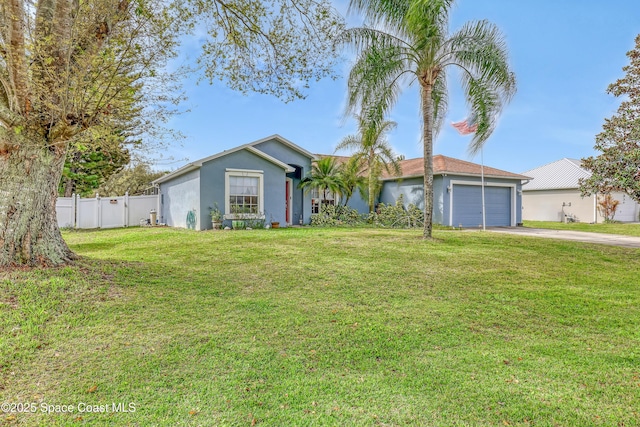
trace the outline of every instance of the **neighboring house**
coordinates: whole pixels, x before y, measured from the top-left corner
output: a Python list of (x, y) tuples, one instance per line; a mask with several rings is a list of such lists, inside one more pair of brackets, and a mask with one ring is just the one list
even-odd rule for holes
[(233, 219), (254, 218), (280, 222), (281, 226), (309, 222), (311, 213), (311, 196), (297, 187), (300, 181), (311, 169), (311, 162), (317, 158), (306, 150), (278, 135), (273, 135), (190, 163), (154, 181), (159, 188), (159, 221), (170, 226), (200, 230), (211, 229), (210, 210), (217, 205), (224, 215), (224, 226), (230, 226)]
[[(534, 179), (523, 186), (523, 219), (539, 221), (558, 221), (573, 220), (581, 222), (596, 223), (605, 221), (598, 208), (598, 199), (597, 195), (582, 197), (579, 188), (579, 178), (589, 178), (590, 172), (582, 168), (580, 160), (565, 158), (522, 173)], [(626, 222), (637, 221), (640, 210), (640, 206), (624, 193), (612, 193), (613, 197), (620, 202), (613, 220)]]
[[(433, 217), (434, 223), (456, 227), (478, 227), (482, 225), (482, 165), (440, 155), (433, 157), (434, 173), (434, 200)], [(485, 186), (485, 214), (487, 226), (515, 226), (522, 223), (521, 213), (522, 183), (530, 178), (525, 176), (485, 166), (484, 170)], [(401, 160), (402, 177), (385, 176), (379, 201), (386, 204), (394, 203), (402, 193), (405, 205), (412, 203), (422, 208), (424, 207), (423, 185), (423, 158)]]

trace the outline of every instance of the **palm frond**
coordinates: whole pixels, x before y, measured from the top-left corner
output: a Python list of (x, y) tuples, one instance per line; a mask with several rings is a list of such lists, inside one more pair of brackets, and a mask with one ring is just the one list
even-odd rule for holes
[(470, 156), (476, 154), (482, 147), (495, 128), (496, 122), (503, 105), (503, 101), (501, 95), (493, 86), (488, 84), (482, 79), (475, 79), (470, 77), (463, 80), (463, 84), (466, 98), (470, 109), (476, 120), (477, 129), (468, 148)]
[(422, 57), (434, 58), (439, 48), (445, 41), (448, 33), (449, 11), (454, 1), (452, 0), (420, 0), (416, 1), (412, 1), (405, 17), (406, 29), (412, 40), (412, 45), (417, 51), (422, 52)]
[(383, 168), (390, 174), (398, 177), (401, 173), (401, 166), (400, 162), (398, 158), (394, 153), (390, 146), (386, 143), (379, 147), (379, 157), (381, 161)]
[(443, 60), (444, 64), (450, 64), (458, 66), (463, 70), (463, 74), (470, 74), (476, 78), (480, 78), (487, 84), (496, 88), (505, 102), (510, 101), (516, 90), (516, 83), (514, 74), (510, 70), (506, 43), (502, 33), (495, 25), (487, 21), (470, 22), (466, 24), (450, 38), (443, 50), (444, 55)]
[(307, 191), (311, 189), (328, 190), (336, 194), (340, 194), (344, 188), (344, 184), (341, 177), (339, 165), (334, 157), (324, 157), (314, 162), (310, 172), (300, 183), (298, 187)]
[(402, 89), (403, 78), (414, 73), (414, 66), (406, 48), (399, 46), (388, 46), (380, 48), (377, 44), (372, 44), (360, 53), (349, 75), (348, 82), (348, 97), (345, 114), (352, 115), (363, 106), (377, 110), (378, 117), (384, 117), (395, 104)]
[(448, 98), (447, 81), (446, 70), (443, 69), (436, 80), (432, 92), (432, 97), (434, 104), (434, 111), (433, 132), (435, 138), (438, 135), (442, 127), (448, 108)]
[(391, 32), (397, 32), (402, 30), (405, 26), (405, 18), (411, 6), (411, 2), (407, 0), (350, 0), (348, 10), (348, 14), (353, 12), (360, 13), (371, 25), (378, 25), (386, 28)]
[(412, 59), (415, 63), (420, 56), (412, 47), (410, 40), (394, 34), (377, 29), (365, 26), (352, 28), (343, 31), (336, 39), (335, 43), (338, 45), (349, 46), (355, 49), (356, 52), (362, 52), (374, 47), (380, 50), (393, 47), (404, 53)]
[(471, 114), (476, 118), (477, 129), (468, 150), (471, 155), (477, 153), (494, 130), (497, 118), (503, 106), (511, 100), (516, 90), (516, 84), (515, 77), (509, 66), (506, 44), (503, 35), (495, 25), (485, 20), (467, 23), (448, 40), (442, 47), (440, 60), (444, 66), (453, 65), (461, 70), (461, 82)]
[(344, 138), (341, 141), (335, 148), (334, 153), (342, 150), (350, 150), (348, 149), (357, 150), (361, 145), (361, 138), (356, 135), (349, 135)]

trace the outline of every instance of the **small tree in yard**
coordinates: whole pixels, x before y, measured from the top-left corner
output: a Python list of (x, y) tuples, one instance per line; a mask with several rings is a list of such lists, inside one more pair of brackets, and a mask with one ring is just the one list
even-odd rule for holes
[(362, 196), (366, 194), (367, 184), (365, 178), (361, 174), (363, 169), (361, 159), (352, 156), (340, 166), (340, 173), (343, 185), (342, 192), (343, 197), (342, 204), (346, 206), (356, 190), (358, 190)]
[(70, 198), (74, 193), (84, 196), (95, 194), (98, 188), (112, 176), (122, 170), (130, 161), (130, 152), (123, 144), (124, 140), (114, 135), (113, 142), (110, 143), (104, 140), (95, 140), (78, 141), (69, 146), (61, 180), (59, 195)]
[(110, 141), (115, 134), (124, 142), (139, 139), (146, 141), (165, 135), (157, 125), (166, 122), (181, 97), (175, 92), (177, 75), (162, 72), (176, 51), (178, 37), (203, 22), (210, 34), (201, 59), (208, 78), (219, 78), (235, 89), (275, 94), (287, 100), (302, 96), (306, 82), (329, 74), (335, 57), (331, 38), (342, 29), (342, 23), (325, 0), (279, 0), (264, 4), (259, 0), (202, 1), (124, 0), (4, 0), (0, 5), (0, 267), (12, 265), (60, 265), (75, 258), (63, 240), (57, 225), (55, 203), (68, 150), (82, 141)]
[(608, 87), (607, 92), (623, 99), (616, 114), (610, 118), (605, 120), (603, 131), (596, 136), (596, 143), (594, 147), (601, 154), (582, 159), (582, 166), (593, 173), (589, 178), (580, 180), (580, 187), (583, 195), (590, 195), (596, 193), (607, 193), (611, 191), (622, 191), (629, 195), (635, 202), (640, 202), (640, 35), (635, 38), (635, 48), (627, 53), (631, 63), (623, 68), (626, 76), (612, 84)]
[(307, 191), (314, 189), (318, 190), (322, 197), (322, 204), (326, 203), (328, 191), (334, 194), (342, 194), (344, 189), (344, 183), (341, 172), (341, 167), (334, 157), (325, 157), (316, 161), (312, 164), (312, 168), (308, 175), (300, 183), (298, 187)]
[(601, 198), (598, 202), (598, 207), (601, 213), (605, 220), (605, 222), (609, 222), (613, 221), (618, 206), (620, 202), (612, 197), (611, 194), (608, 193), (601, 197)]
[(346, 136), (337, 146), (336, 151), (344, 149), (353, 149), (352, 160), (362, 165), (367, 175), (367, 192), (363, 196), (367, 199), (370, 213), (374, 210), (375, 199), (381, 187), (379, 181), (384, 169), (391, 175), (400, 175), (401, 167), (398, 158), (394, 153), (386, 137), (387, 133), (396, 127), (396, 122), (385, 120), (378, 116), (378, 111), (371, 109), (366, 110), (357, 116), (359, 134)]

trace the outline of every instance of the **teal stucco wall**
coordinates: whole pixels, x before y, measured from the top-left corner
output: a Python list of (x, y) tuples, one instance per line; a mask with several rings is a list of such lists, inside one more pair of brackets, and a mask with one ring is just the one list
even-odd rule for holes
[[(263, 214), (267, 222), (272, 221), (279, 221), (281, 225), (285, 223), (285, 181), (286, 173), (283, 168), (247, 150), (240, 150), (204, 163), (200, 169), (201, 177), (200, 181), (201, 209), (207, 216), (216, 203), (224, 216), (231, 213), (225, 211), (225, 174), (228, 169), (238, 169), (262, 172), (264, 191)], [(201, 229), (208, 229), (212, 228), (210, 219)], [(224, 220), (223, 226), (231, 226), (231, 220)]]
[[(448, 174), (434, 176), (434, 202), (433, 219), (434, 223), (445, 225), (451, 225), (451, 202), (449, 189), (453, 182), (473, 184), (481, 184), (481, 178), (474, 176), (461, 176)], [(424, 208), (423, 187), (423, 177), (418, 177), (392, 181), (385, 181), (381, 192), (380, 201), (387, 204), (394, 204), (401, 193), (403, 196), (405, 206), (412, 203), (421, 208)], [(522, 186), (520, 180), (513, 179), (485, 178), (486, 185), (503, 186), (513, 187), (512, 193), (515, 204), (514, 215), (515, 220), (513, 226), (522, 222), (522, 198), (521, 194)]]
[(165, 223), (170, 226), (175, 227), (187, 228), (187, 217), (190, 211), (194, 213), (196, 222), (195, 229), (200, 230), (203, 224), (207, 222), (208, 211), (204, 212), (204, 218), (202, 218), (203, 214), (200, 201), (200, 171), (196, 170), (186, 173), (160, 185), (160, 222)]
[(292, 220), (293, 224), (298, 224), (301, 216), (304, 224), (308, 224), (310, 220), (311, 210), (311, 194), (298, 188), (301, 180), (310, 172), (312, 159), (306, 155), (286, 145), (275, 139), (272, 139), (253, 146), (257, 149), (297, 169), (296, 172), (286, 175), (293, 180)]

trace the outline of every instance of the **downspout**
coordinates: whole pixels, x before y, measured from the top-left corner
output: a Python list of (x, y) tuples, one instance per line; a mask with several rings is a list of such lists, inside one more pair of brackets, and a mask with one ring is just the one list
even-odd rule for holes
[(596, 224), (597, 224), (597, 193), (594, 193), (593, 198), (594, 196), (594, 219), (593, 223)]

